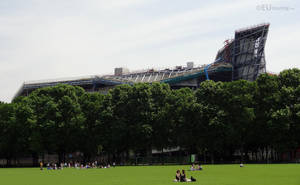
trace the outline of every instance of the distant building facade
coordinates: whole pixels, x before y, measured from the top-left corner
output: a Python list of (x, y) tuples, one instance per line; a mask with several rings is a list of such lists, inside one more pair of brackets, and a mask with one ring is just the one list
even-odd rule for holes
[(205, 80), (224, 81), (230, 81), (242, 79), (253, 81), (261, 74), (266, 72), (266, 63), (264, 50), (269, 28), (269, 24), (261, 24), (254, 26), (237, 30), (236, 30), (234, 39), (225, 41), (225, 46), (218, 51), (216, 57), (215, 61), (209, 64), (200, 66), (195, 66), (193, 62), (187, 62), (187, 66), (177, 66), (174, 68), (168, 68), (159, 70), (151, 69), (132, 72), (125, 68), (115, 68), (114, 75), (98, 75), (65, 79), (47, 80), (42, 81), (24, 82), (24, 83), (16, 94), (14, 98), (21, 96), (26, 96), (36, 89), (44, 87), (53, 86), (60, 84), (68, 84), (82, 87), (88, 92), (100, 92), (105, 93), (110, 89), (117, 85), (123, 84), (146, 83), (160, 82), (169, 84), (171, 88), (176, 89), (184, 87), (189, 87), (195, 89), (199, 86), (201, 82)]

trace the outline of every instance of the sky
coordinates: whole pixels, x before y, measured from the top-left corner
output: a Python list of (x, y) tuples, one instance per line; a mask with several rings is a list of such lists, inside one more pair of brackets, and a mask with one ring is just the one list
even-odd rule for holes
[(234, 30), (262, 23), (271, 23), (265, 50), (268, 71), (278, 73), (284, 69), (295, 68), (300, 68), (300, 0), (229, 0), (223, 1), (211, 0), (207, 1), (195, 0), (0, 0), (0, 101), (10, 102), (15, 94), (24, 82), (28, 81), (92, 75), (112, 74), (115, 67), (124, 67), (134, 70), (152, 68), (160, 68), (184, 65), (189, 61), (193, 61), (196, 65), (207, 64), (214, 61), (217, 51), (222, 47), (225, 40), (234, 38)]

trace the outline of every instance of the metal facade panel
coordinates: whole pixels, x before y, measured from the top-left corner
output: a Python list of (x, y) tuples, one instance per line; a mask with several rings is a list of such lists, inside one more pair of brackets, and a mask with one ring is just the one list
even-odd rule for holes
[[(236, 80), (243, 79), (253, 81), (261, 74), (266, 72), (266, 66), (264, 50), (268, 32), (269, 24), (263, 24), (235, 31), (235, 37), (227, 48), (225, 47), (220, 50), (215, 58), (220, 62), (230, 62), (233, 66), (233, 71), (232, 80)], [(230, 59), (225, 59), (226, 50), (230, 51)]]

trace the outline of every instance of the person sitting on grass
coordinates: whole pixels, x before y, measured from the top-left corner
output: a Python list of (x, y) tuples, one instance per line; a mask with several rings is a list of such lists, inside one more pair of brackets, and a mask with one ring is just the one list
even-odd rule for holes
[(182, 170), (182, 172), (180, 178), (180, 182), (187, 182), (186, 173), (185, 175), (185, 170)]
[(180, 182), (194, 182), (197, 180), (191, 176), (191, 178), (190, 179), (186, 178), (185, 170), (182, 170), (182, 172), (180, 178)]
[(202, 166), (201, 165), (197, 165), (196, 169), (199, 170), (203, 170)]
[(195, 165), (193, 164), (195, 163), (193, 163), (190, 169), (190, 171), (192, 171), (197, 170)]
[(175, 177), (174, 182), (180, 182), (181, 174), (180, 175), (180, 170), (177, 170), (176, 173)]
[(52, 169), (50, 163), (48, 161), (47, 166), (47, 170), (51, 170)]
[(54, 163), (54, 170), (55, 170), (59, 169), (57, 167), (57, 165), (58, 164)]

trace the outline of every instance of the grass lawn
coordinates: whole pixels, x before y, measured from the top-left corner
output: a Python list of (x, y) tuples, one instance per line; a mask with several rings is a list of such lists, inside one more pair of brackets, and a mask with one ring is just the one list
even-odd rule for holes
[[(176, 169), (184, 169), (188, 170), (189, 166), (134, 166), (130, 167), (119, 167), (107, 169), (77, 169), (49, 170), (40, 171), (38, 168), (22, 168), (0, 169), (0, 184), (3, 185), (159, 185), (178, 184), (171, 181), (174, 180)], [(246, 164), (244, 168), (240, 168), (239, 165), (203, 165), (204, 171), (186, 171), (188, 179), (192, 176), (197, 179), (197, 182), (188, 182), (188, 184), (215, 185), (300, 185), (300, 164), (277, 164), (267, 165), (263, 164), (259, 165), (248, 165)]]

